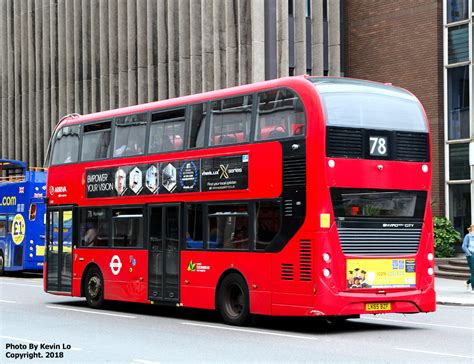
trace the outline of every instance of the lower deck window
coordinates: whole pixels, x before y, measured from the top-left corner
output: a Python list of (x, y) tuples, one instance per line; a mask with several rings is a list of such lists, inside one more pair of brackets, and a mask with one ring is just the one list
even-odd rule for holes
[(104, 247), (108, 246), (109, 237), (108, 236), (108, 225), (107, 209), (103, 208), (95, 208), (93, 209), (83, 209), (80, 213), (80, 225), (79, 230), (80, 234), (79, 245), (85, 247)]
[(112, 219), (112, 242), (113, 247), (131, 247), (135, 248), (139, 247), (143, 247), (143, 213), (141, 208), (129, 208), (127, 209), (119, 209), (113, 210)]
[(209, 234), (209, 249), (249, 250), (249, 218), (247, 210), (247, 205), (221, 205), (219, 206), (209, 206), (208, 224)]

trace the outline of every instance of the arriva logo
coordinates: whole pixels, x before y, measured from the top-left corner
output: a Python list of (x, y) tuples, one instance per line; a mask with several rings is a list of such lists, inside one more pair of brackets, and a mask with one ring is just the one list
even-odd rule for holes
[(16, 201), (16, 196), (6, 196), (2, 198), (1, 202), (1, 206), (12, 206), (17, 204)]
[(50, 186), (49, 191), (51, 196), (52, 195), (59, 193), (67, 193), (67, 189), (66, 186), (57, 186), (59, 187)]

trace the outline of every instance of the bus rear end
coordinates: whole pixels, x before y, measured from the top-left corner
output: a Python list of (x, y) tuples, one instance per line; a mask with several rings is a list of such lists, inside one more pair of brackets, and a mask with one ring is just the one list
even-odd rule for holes
[[(319, 94), (323, 106), (326, 131), (324, 160), (326, 177), (320, 188), (325, 190), (325, 197), (316, 202), (317, 211), (327, 211), (318, 217), (323, 234), (319, 234), (317, 268), (318, 280), (314, 315), (341, 315), (345, 316), (378, 313), (408, 313), (435, 311), (433, 230), (430, 203), (431, 173), (429, 132), (425, 114), (418, 100), (405, 90), (387, 85), (355, 80), (326, 78), (322, 79), (312, 79)], [(324, 226), (324, 220), (330, 221)]]

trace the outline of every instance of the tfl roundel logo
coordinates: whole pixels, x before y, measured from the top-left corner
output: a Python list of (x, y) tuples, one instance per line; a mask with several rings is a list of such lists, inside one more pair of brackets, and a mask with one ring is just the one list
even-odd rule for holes
[(122, 264), (119, 256), (118, 255), (114, 255), (111, 260), (109, 265), (113, 274), (116, 275), (118, 275), (119, 274), (122, 267)]
[(54, 195), (54, 186), (50, 186), (49, 191), (50, 195)]

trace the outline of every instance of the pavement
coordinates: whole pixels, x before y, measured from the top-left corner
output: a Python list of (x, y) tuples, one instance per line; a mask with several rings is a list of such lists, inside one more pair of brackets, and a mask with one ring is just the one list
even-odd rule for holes
[(471, 287), (467, 291), (466, 288), (465, 281), (449, 279), (442, 278), (436, 277), (435, 282), (436, 300), (438, 304), (451, 305), (470, 306), (474, 306), (474, 293), (471, 293)]

